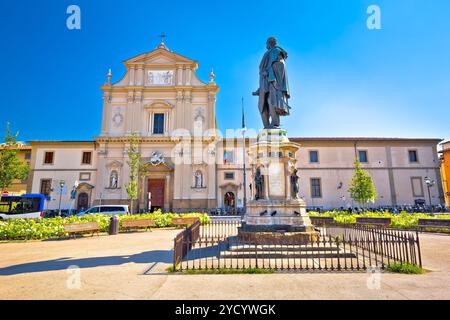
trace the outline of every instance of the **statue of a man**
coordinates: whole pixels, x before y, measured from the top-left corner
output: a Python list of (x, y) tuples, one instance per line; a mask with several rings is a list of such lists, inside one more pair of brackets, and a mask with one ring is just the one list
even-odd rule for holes
[(260, 88), (252, 94), (259, 97), (259, 109), (265, 129), (276, 128), (280, 128), (280, 116), (288, 116), (290, 108), (288, 104), (288, 99), (290, 99), (290, 95), (287, 74), (285, 66), (285, 61), (288, 57), (287, 52), (277, 45), (277, 39), (271, 36), (267, 41), (267, 51), (263, 57), (259, 67), (260, 71)]
[(292, 198), (295, 199), (299, 199), (299, 182), (298, 171), (299, 170), (295, 169), (294, 170), (290, 177), (291, 186), (291, 190)]
[(254, 177), (255, 183), (255, 200), (258, 200), (263, 198), (263, 191), (264, 181), (264, 177), (261, 173), (261, 171), (259, 167), (256, 171), (255, 178)]

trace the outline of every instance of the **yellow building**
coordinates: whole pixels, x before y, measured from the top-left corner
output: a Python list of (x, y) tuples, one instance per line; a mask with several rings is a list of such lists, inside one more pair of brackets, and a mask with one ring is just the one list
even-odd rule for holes
[(443, 147), (441, 160), (441, 169), (443, 186), (445, 202), (447, 207), (450, 207), (450, 141), (449, 141), (442, 144)]
[[(27, 180), (20, 181), (22, 180), (15, 180), (12, 185), (12, 186), (5, 190), (9, 195), (21, 195), (27, 193), (27, 188), (28, 184), (31, 180), (31, 172)], [(18, 158), (23, 162), (30, 166), (31, 159), (32, 147), (30, 146), (24, 145), (23, 143), (19, 143), (17, 144), (18, 154)], [(0, 144), (0, 149), (4, 148)]]

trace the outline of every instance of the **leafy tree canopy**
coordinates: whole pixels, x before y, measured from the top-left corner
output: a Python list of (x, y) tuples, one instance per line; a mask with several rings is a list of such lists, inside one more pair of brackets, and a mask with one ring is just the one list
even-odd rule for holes
[(18, 147), (17, 138), (19, 133), (12, 134), (11, 132), (9, 123), (7, 123), (6, 128), (6, 133), (5, 140), (0, 146), (0, 190), (4, 191), (12, 185), (15, 180), (23, 180), (27, 179), (29, 171), (29, 166), (21, 161), (18, 157), (19, 150)]
[(365, 205), (369, 203), (373, 203), (377, 200), (378, 196), (374, 182), (368, 171), (363, 169), (360, 162), (356, 160), (355, 165), (355, 171), (348, 191), (355, 202)]

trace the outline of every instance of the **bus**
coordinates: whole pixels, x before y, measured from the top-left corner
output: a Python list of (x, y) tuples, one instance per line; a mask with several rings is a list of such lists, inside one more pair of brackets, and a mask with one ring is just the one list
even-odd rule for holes
[(44, 195), (38, 194), (26, 194), (21, 196), (2, 196), (0, 200), (0, 220), (5, 219), (35, 219), (44, 217), (44, 207), (45, 199)]

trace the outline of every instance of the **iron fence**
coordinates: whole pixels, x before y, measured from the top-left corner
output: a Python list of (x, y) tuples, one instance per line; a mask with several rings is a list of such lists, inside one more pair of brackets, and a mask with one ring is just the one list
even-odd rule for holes
[(328, 225), (318, 228), (320, 234), (315, 241), (304, 244), (298, 244), (279, 239), (256, 244), (243, 241), (238, 237), (238, 229), (241, 221), (230, 221), (216, 220), (209, 225), (201, 226), (193, 226), (198, 232), (198, 237), (194, 237), (186, 230), (175, 238), (174, 268), (179, 271), (186, 270), (219, 269), (243, 269), (260, 268), (281, 271), (309, 272), (314, 271), (362, 271), (372, 268), (384, 269), (392, 263), (410, 263), (422, 266), (419, 238), (418, 232), (373, 228), (361, 226)]

